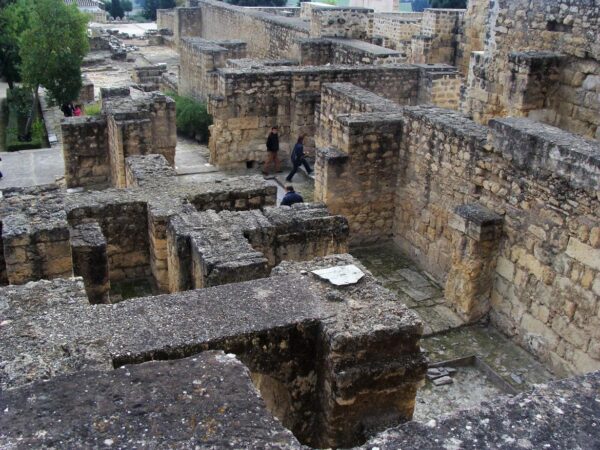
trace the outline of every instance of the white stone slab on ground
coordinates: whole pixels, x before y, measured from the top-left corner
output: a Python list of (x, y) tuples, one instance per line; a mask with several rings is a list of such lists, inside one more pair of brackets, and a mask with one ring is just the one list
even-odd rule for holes
[(315, 270), (311, 272), (320, 278), (328, 281), (334, 285), (339, 286), (343, 286), (357, 283), (365, 275), (356, 265), (350, 264), (352, 265), (336, 266), (324, 269)]

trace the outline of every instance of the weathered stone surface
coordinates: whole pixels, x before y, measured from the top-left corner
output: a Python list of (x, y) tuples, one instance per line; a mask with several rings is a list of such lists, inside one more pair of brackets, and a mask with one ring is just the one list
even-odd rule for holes
[(18, 447), (112, 447), (121, 448), (144, 447), (215, 448), (219, 447), (289, 449), (302, 447), (290, 432), (271, 416), (251, 382), (247, 368), (232, 355), (210, 351), (196, 356), (176, 361), (151, 362), (123, 367), (113, 371), (85, 371), (3, 393), (0, 403), (0, 446), (5, 448)]
[(597, 395), (600, 388), (600, 371), (584, 376), (538, 386), (530, 393), (520, 394), (513, 398), (497, 399), (492, 402), (486, 402), (480, 407), (455, 413), (424, 424), (412, 422), (387, 431), (373, 438), (362, 448), (369, 449), (377, 448), (384, 449), (410, 448), (421, 449), (458, 448), (517, 448), (525, 446), (536, 448), (573, 448), (592, 449), (600, 446), (600, 439), (597, 430), (600, 413), (600, 404), (597, 400)]
[[(368, 274), (355, 285), (337, 288), (310, 275), (298, 274), (305, 269), (357, 263), (348, 255), (320, 259), (313, 262), (289, 263), (279, 267), (274, 277), (167, 295), (127, 300), (115, 305), (90, 305), (85, 302), (81, 282), (60, 280), (0, 289), (4, 313), (11, 321), (0, 328), (3, 345), (0, 349), (2, 386), (13, 389), (30, 382), (89, 369), (111, 371), (112, 367), (160, 359), (183, 358), (211, 348), (236, 354), (257, 376), (278, 381), (262, 385), (267, 399), (272, 389), (284, 388), (295, 400), (280, 411), (283, 423), (304, 440), (315, 445), (347, 445), (363, 438), (364, 427), (378, 429), (411, 418), (416, 390), (425, 373), (425, 361), (418, 344), (422, 329), (419, 319)], [(76, 299), (62, 296), (76, 291)]]

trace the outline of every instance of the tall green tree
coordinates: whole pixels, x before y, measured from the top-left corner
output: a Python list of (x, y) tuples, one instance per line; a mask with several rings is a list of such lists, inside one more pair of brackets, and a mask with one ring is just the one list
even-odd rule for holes
[(4, 77), (9, 85), (9, 89), (13, 89), (14, 83), (20, 81), (20, 75), (19, 68), (21, 61), (19, 53), (21, 33), (29, 27), (29, 17), (34, 5), (31, 0), (19, 0), (0, 9), (0, 41), (0, 76)]
[(111, 3), (109, 12), (112, 17), (117, 18), (117, 17), (122, 18), (124, 17), (124, 10), (122, 6), (121, 5), (120, 0), (111, 0)]
[(430, 4), (431, 8), (450, 8), (465, 9), (467, 5), (467, 0), (431, 0)]
[(176, 0), (143, 0), (143, 13), (144, 17), (150, 20), (156, 20), (156, 9), (170, 9), (176, 6)]
[[(83, 59), (89, 48), (87, 33), (87, 26), (88, 16), (78, 10), (76, 5), (66, 5), (63, 0), (35, 0), (35, 7), (31, 12), (29, 27), (23, 33), (20, 40), (21, 74), (23, 83), (34, 92), (34, 106), (37, 105), (39, 87), (44, 87), (47, 91), (52, 102), (60, 104), (72, 101), (78, 97), (82, 85), (81, 76), (81, 66)], [(30, 131), (36, 109), (35, 106), (26, 126), (26, 134)]]

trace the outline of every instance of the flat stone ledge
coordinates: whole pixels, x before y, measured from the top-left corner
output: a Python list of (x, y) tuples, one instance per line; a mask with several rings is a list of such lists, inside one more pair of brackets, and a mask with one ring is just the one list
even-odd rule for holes
[(77, 448), (173, 448), (258, 448), (281, 449), (302, 448), (292, 433), (270, 414), (250, 379), (248, 370), (235, 356), (216, 351), (209, 351), (190, 358), (174, 361), (152, 362), (129, 366), (107, 372), (93, 371), (58, 377), (46, 383), (35, 383), (29, 386), (2, 394), (0, 416), (0, 448), (46, 447)]

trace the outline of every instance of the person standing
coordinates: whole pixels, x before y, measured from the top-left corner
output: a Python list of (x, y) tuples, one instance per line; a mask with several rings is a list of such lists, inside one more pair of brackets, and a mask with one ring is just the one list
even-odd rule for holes
[(287, 185), (285, 189), (286, 189), (286, 193), (283, 198), (280, 205), (283, 206), (290, 206), (296, 203), (303, 203), (303, 199), (301, 195), (295, 192), (295, 191), (292, 185)]
[(309, 175), (312, 171), (309, 165), (305, 158), (304, 150), (303, 145), (303, 136), (299, 136), (297, 141), (292, 152), (291, 156), (291, 160), (293, 167), (286, 179), (286, 181), (291, 182), (293, 177), (296, 173), (300, 165), (304, 165), (305, 169)]
[(80, 105), (76, 105), (73, 111), (73, 115), (78, 117), (82, 115), (82, 109)]
[(269, 173), (269, 166), (273, 164), (275, 168), (275, 172), (279, 172), (280, 168), (280, 162), (278, 156), (279, 147), (278, 130), (278, 126), (273, 126), (269, 134), (266, 142), (267, 154), (263, 169), (263, 174), (268, 175)]

